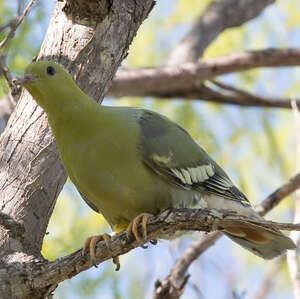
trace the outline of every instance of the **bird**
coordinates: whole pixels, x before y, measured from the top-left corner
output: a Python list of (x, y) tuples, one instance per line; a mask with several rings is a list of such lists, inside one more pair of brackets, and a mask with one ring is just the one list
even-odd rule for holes
[[(173, 208), (204, 208), (229, 210), (243, 216), (252, 217), (259, 220), (263, 219), (252, 207), (248, 199), (233, 183), (225, 172), (190, 135), (185, 129), (163, 115), (147, 109), (130, 107), (116, 107), (100, 105), (82, 91), (63, 67), (53, 61), (43, 61), (31, 62), (26, 68), (23, 77), (18, 80), (32, 96), (40, 107), (45, 111), (64, 167), (68, 175), (88, 205), (95, 211), (102, 214), (111, 227), (114, 234), (126, 230), (141, 244), (147, 235), (147, 221), (150, 215), (157, 215), (165, 210)], [(222, 232), (236, 243), (260, 257), (270, 259), (282, 254), (288, 249), (294, 249), (295, 245), (292, 240), (276, 229), (268, 229), (258, 226), (254, 229), (246, 224), (224, 227)], [(90, 260), (95, 266), (95, 246), (99, 240), (104, 240), (108, 246), (111, 235), (103, 234), (89, 238), (84, 242), (83, 253), (90, 249)], [(114, 257), (113, 262), (120, 268), (118, 257)], [(138, 224), (142, 224), (142, 235), (137, 231)]]

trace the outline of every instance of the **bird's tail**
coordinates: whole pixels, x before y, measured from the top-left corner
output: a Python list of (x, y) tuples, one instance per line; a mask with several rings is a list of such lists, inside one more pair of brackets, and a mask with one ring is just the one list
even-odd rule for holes
[(261, 257), (265, 259), (271, 259), (284, 253), (288, 249), (295, 249), (296, 247), (293, 241), (277, 229), (273, 228), (266, 228), (256, 224), (255, 225), (247, 223), (244, 225), (232, 226), (228, 227), (224, 227), (224, 234), (244, 248)]

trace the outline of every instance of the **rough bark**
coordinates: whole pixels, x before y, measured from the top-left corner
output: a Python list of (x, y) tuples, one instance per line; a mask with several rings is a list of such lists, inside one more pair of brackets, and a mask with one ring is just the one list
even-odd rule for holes
[[(23, 229), (18, 233), (14, 233), (1, 223), (0, 228), (0, 286), (1, 298), (40, 298), (45, 297), (47, 288), (31, 285), (32, 269), (44, 259), (40, 256), (40, 251), (44, 234), (57, 197), (66, 179), (66, 175), (60, 161), (45, 115), (26, 92), (24, 91), (10, 120), (0, 139), (0, 183), (1, 211), (13, 221), (18, 223)], [(83, 90), (97, 101), (101, 101), (110, 84), (116, 70), (127, 53), (128, 48), (141, 23), (148, 15), (154, 4), (152, 0), (136, 1), (132, 0), (120, 1), (78, 1), (58, 2), (52, 18), (38, 58), (56, 61), (63, 65), (72, 75), (78, 84)], [(13, 272), (15, 279), (10, 279)]]

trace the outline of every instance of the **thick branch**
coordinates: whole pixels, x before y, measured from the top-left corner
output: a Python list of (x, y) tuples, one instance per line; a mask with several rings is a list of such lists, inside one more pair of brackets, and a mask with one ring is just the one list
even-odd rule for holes
[[(239, 216), (234, 213), (230, 213), (227, 211), (220, 211), (204, 209), (200, 210), (178, 209), (170, 213), (167, 211), (157, 217), (150, 217), (148, 227), (148, 239), (154, 239), (160, 236), (171, 234), (178, 230), (196, 230), (209, 231), (221, 228), (223, 224), (242, 222), (258, 223), (252, 219)], [(23, 267), (21, 272), (13, 267), (6, 267), (5, 271), (12, 274), (12, 281), (11, 282), (14, 286), (14, 280), (18, 281), (18, 287), (24, 292), (30, 292), (28, 285), (20, 284), (19, 278), (28, 275), (28, 269), (34, 273), (30, 284), (35, 290), (51, 288), (64, 279), (69, 278), (91, 267), (87, 257), (81, 257), (81, 250), (75, 253), (51, 263), (46, 262), (40, 263), (35, 263), (29, 262), (32, 267), (24, 263)], [(111, 251), (107, 248), (104, 242), (98, 243), (96, 254), (97, 260), (100, 263), (117, 255), (123, 254), (140, 245), (132, 240), (128, 240), (125, 232), (117, 235), (112, 238), (110, 245)], [(294, 185), (300, 175), (297, 176), (275, 192), (267, 199), (272, 198), (278, 203), (278, 197), (288, 195), (288, 189), (291, 193), (295, 187)], [(289, 224), (276, 224), (273, 222), (258, 222), (262, 225), (267, 227), (288, 228), (288, 229), (295, 228), (300, 229), (300, 225), (292, 226)], [(186, 253), (187, 262), (181, 259), (182, 266), (188, 268), (189, 262), (196, 258), (199, 254), (199, 249), (195, 252), (192, 247), (191, 254)], [(210, 234), (205, 237), (207, 241), (204, 247), (202, 245), (202, 251), (215, 242), (214, 234)], [(274, 204), (267, 204), (264, 209), (265, 212), (273, 208)], [(2, 271), (0, 274), (0, 288), (3, 281), (5, 275), (1, 275)], [(184, 269), (177, 269), (180, 276), (185, 273)]]
[(232, 27), (239, 26), (248, 21), (254, 18), (261, 13), (264, 8), (274, 2), (274, 0), (223, 0), (221, 1), (212, 1), (206, 10), (196, 22), (189, 32), (172, 52), (168, 61), (168, 64), (177, 65), (188, 62), (194, 62), (199, 59), (209, 44), (222, 32), (226, 29)]
[(230, 99), (231, 95), (224, 95), (221, 100), (218, 100), (219, 93), (208, 88), (203, 88), (203, 82), (224, 74), (243, 71), (259, 67), (267, 67), (296, 66), (300, 64), (300, 48), (293, 49), (281, 49), (283, 50), (268, 49), (256, 51), (247, 51), (226, 56), (209, 59), (205, 61), (197, 63), (189, 63), (179, 66), (165, 66), (154, 68), (119, 69), (113, 81), (113, 85), (109, 91), (109, 95), (114, 97), (127, 96), (155, 96), (163, 98), (176, 97), (190, 98), (194, 99), (196, 98), (224, 103), (243, 105), (260, 106), (268, 106), (290, 108), (290, 103), (282, 99), (270, 99), (257, 96), (243, 95), (240, 93), (238, 97)]
[[(300, 224), (297, 225), (276, 223), (268, 221), (255, 221), (251, 218), (239, 216), (232, 212), (210, 209), (173, 209), (175, 210), (165, 212), (158, 216), (149, 218), (147, 229), (149, 239), (156, 239), (163, 236), (173, 234), (178, 231), (183, 231), (192, 230), (209, 232), (218, 229), (222, 229), (223, 225), (237, 224), (242, 223), (256, 224), (268, 228), (283, 228), (300, 230)], [(19, 281), (18, 287), (29, 294), (31, 287), (36, 290), (51, 288), (51, 286), (56, 284), (81, 272), (91, 267), (87, 256), (82, 256), (81, 251), (76, 252), (54, 262), (46, 262), (34, 264), (34, 268), (30, 275), (31, 279), (29, 285), (24, 282), (20, 282), (20, 275), (26, 275), (26, 269), (28, 269), (28, 265), (23, 265), (23, 274), (7, 267), (6, 271), (14, 271), (11, 276), (13, 285), (15, 280)], [(97, 246), (96, 255), (96, 261), (100, 263), (115, 256), (121, 255), (136, 247), (141, 246), (131, 238), (129, 240), (125, 231), (113, 237), (110, 242), (108, 248), (104, 242), (99, 242)], [(0, 274), (0, 288), (3, 281), (1, 281), (2, 272)]]

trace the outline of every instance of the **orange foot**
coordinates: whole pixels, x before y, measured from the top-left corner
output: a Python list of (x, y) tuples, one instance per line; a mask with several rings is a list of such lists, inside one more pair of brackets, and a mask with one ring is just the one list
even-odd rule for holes
[[(129, 235), (133, 234), (136, 240), (140, 243), (144, 243), (147, 239), (147, 222), (149, 217), (154, 215), (152, 215), (148, 213), (142, 213), (133, 219), (126, 230)], [(142, 235), (141, 237), (138, 231), (138, 226), (141, 222), (142, 226)]]
[[(109, 234), (105, 233), (105, 234), (93, 236), (87, 238), (83, 246), (82, 253), (84, 255), (89, 247), (90, 253), (90, 258), (91, 264), (97, 267), (95, 255), (95, 248), (98, 242), (104, 240), (109, 250), (110, 248), (109, 242), (111, 238), (111, 237)], [(120, 268), (120, 266), (119, 257), (117, 256), (118, 257), (113, 257), (113, 262), (116, 266), (116, 269), (114, 270), (118, 271)]]

